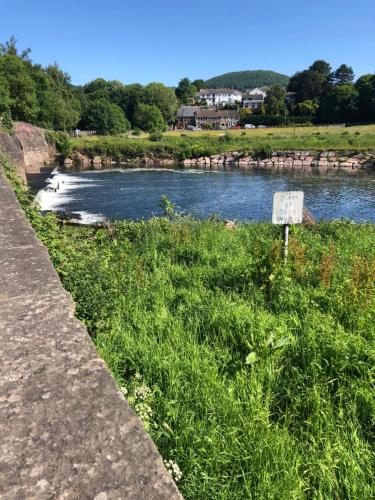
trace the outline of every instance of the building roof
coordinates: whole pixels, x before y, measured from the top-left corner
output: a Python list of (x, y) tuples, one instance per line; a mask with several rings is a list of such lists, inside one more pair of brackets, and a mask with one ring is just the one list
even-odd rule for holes
[(198, 106), (182, 106), (178, 109), (177, 114), (177, 118), (192, 118), (194, 117), (196, 112), (200, 109)]
[(211, 109), (199, 109), (196, 114), (196, 118), (204, 119), (211, 118), (226, 118), (239, 119), (239, 114), (237, 110), (223, 110), (217, 109), (219, 110)]
[(238, 96), (242, 96), (242, 92), (239, 91), (239, 90), (227, 88), (221, 88), (213, 89), (207, 88), (205, 89), (200, 89), (199, 94), (197, 95), (201, 96), (209, 94), (213, 95), (222, 94), (233, 94)]
[(255, 88), (247, 93), (250, 95), (258, 95), (263, 94), (261, 95), (266, 95), (266, 92), (258, 88)]

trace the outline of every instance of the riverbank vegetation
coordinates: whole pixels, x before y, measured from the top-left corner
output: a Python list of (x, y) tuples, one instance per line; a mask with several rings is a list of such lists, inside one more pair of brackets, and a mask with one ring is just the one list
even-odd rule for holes
[[(209, 85), (210, 81), (182, 79), (175, 90), (155, 81), (145, 86), (137, 83), (127, 84), (114, 80), (108, 81), (100, 77), (82, 86), (73, 85), (70, 76), (55, 64), (44, 67), (31, 61), (30, 49), (19, 51), (16, 44), (14, 37), (0, 46), (0, 126), (8, 130), (12, 128), (12, 120), (25, 121), (48, 129), (70, 131), (76, 128), (94, 131), (101, 135), (114, 135), (124, 133), (131, 129), (136, 132), (140, 129), (147, 132), (164, 131), (168, 126), (173, 127), (176, 122), (176, 112), (180, 104), (202, 104), (195, 95), (200, 88)], [(327, 61), (317, 60), (307, 69), (297, 73), (290, 78), (287, 88), (285, 77), (271, 72), (260, 72), (268, 83), (266, 99), (257, 110), (241, 109), (241, 125), (248, 123), (271, 126), (308, 123), (375, 123), (375, 74), (362, 75), (355, 83), (353, 69), (344, 64), (333, 70)], [(233, 107), (241, 107), (239, 103)]]
[[(140, 222), (120, 221), (105, 228), (79, 228), (60, 225), (52, 214), (43, 219), (30, 205), (27, 196), (18, 183), (17, 191), (32, 223), (47, 247), (66, 289), (71, 292), (77, 305), (76, 314), (86, 324), (100, 354), (105, 360), (172, 471), (186, 499), (244, 499), (338, 498), (365, 499), (373, 497), (375, 391), (373, 386), (375, 301), (375, 225), (342, 221), (292, 228), (288, 264), (283, 264), (280, 228), (267, 224), (241, 224), (231, 230), (214, 217), (202, 222), (176, 216), (170, 203), (165, 202), (167, 216)], [(8, 175), (14, 179), (12, 169), (6, 168)]]
[(151, 141), (149, 135), (144, 135), (137, 137), (131, 135), (112, 137), (101, 137), (97, 136), (73, 138), (71, 141), (72, 149), (90, 157), (98, 156), (106, 156), (120, 161), (140, 157), (171, 158), (179, 160), (209, 156), (226, 152), (239, 151), (245, 154), (267, 147), (269, 151), (297, 150), (326, 151), (375, 151), (375, 125), (344, 128), (324, 127), (296, 127), (267, 129), (237, 130), (224, 133), (220, 131), (168, 132)]

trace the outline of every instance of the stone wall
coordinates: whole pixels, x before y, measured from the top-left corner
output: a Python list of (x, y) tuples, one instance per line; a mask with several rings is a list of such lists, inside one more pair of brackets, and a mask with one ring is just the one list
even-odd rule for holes
[(375, 152), (367, 152), (363, 153), (353, 152), (334, 152), (298, 151), (279, 151), (273, 153), (271, 158), (260, 159), (238, 152), (234, 152), (220, 155), (216, 155), (194, 159), (187, 159), (183, 161), (183, 166), (208, 166), (213, 167), (222, 165), (237, 166), (243, 168), (275, 168), (298, 169), (340, 169), (355, 170), (369, 168), (375, 168)]
[(74, 304), (72, 298), (64, 289), (44, 247), (27, 221), (10, 185), (2, 174), (0, 165), (0, 458), (0, 498), (5, 500), (34, 499), (141, 500), (177, 500), (182, 498), (152, 441), (145, 431), (140, 421), (127, 404), (104, 362), (99, 357), (85, 327), (74, 316)]

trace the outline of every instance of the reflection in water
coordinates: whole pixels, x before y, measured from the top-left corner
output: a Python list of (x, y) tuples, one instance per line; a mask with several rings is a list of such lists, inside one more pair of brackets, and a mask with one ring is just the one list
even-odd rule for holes
[(214, 213), (223, 218), (243, 220), (271, 220), (273, 191), (302, 190), (305, 194), (305, 205), (317, 219), (333, 219), (345, 217), (358, 221), (363, 220), (375, 221), (375, 173), (361, 173), (354, 175), (338, 172), (327, 174), (300, 171), (286, 172), (228, 169), (215, 170), (183, 169), (151, 169), (126, 168), (102, 171), (68, 172), (56, 172), (59, 191), (39, 193), (38, 198), (43, 210), (60, 210), (100, 215), (112, 219), (134, 219), (147, 218), (160, 213), (159, 203), (164, 194), (182, 211), (201, 218)]

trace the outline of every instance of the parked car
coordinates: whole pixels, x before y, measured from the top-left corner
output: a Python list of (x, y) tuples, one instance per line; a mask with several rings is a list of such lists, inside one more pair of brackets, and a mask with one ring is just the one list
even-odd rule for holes
[(256, 128), (255, 125), (251, 124), (245, 124), (244, 127), (246, 129), (252, 129)]
[(263, 125), (258, 125), (257, 129), (258, 128), (262, 128), (260, 129), (267, 128), (267, 126)]

